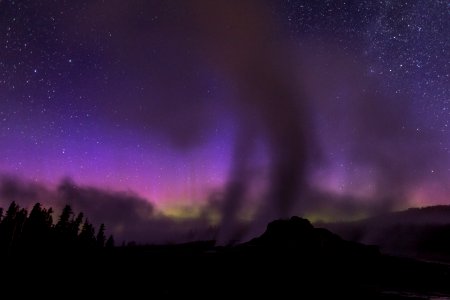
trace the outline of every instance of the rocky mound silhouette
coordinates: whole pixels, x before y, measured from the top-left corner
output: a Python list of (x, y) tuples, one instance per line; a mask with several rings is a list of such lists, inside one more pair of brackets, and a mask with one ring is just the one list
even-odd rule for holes
[(333, 257), (350, 258), (354, 259), (361, 258), (369, 259), (380, 254), (376, 246), (369, 246), (354, 242), (344, 240), (337, 235), (324, 228), (315, 228), (308, 220), (294, 216), (289, 219), (279, 220), (274, 221), (268, 224), (266, 231), (260, 236), (238, 246), (239, 249), (243, 248), (273, 252), (281, 251), (284, 253), (292, 255), (306, 255), (308, 258), (315, 257), (321, 258), (326, 257)]

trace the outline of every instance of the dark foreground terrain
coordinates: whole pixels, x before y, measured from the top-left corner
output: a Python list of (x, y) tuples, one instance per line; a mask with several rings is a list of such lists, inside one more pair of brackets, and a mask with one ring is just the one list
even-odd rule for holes
[(181, 298), (185, 299), (208, 298), (213, 299), (226, 297), (234, 299), (246, 298), (301, 299), (447, 299), (445, 295), (450, 295), (450, 266), (444, 264), (428, 263), (415, 260), (381, 255), (377, 248), (343, 240), (325, 229), (314, 228), (307, 220), (295, 217), (288, 220), (278, 220), (269, 224), (265, 233), (249, 242), (231, 247), (215, 247), (213, 242), (202, 242), (171, 246), (119, 247), (84, 253), (54, 253), (35, 256), (9, 256), (1, 271), (5, 278), (1, 281), (4, 291), (12, 292), (17, 299), (28, 295), (62, 298), (86, 298), (142, 299)]

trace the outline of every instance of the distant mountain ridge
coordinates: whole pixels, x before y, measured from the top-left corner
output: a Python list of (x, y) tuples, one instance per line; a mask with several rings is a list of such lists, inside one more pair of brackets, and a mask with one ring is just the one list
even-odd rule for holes
[[(439, 205), (435, 206), (431, 206), (414, 208), (409, 208), (405, 210), (389, 213), (379, 217), (386, 218), (395, 218), (396, 221), (407, 222), (419, 223), (423, 222), (437, 224), (435, 223), (446, 224), (450, 224), (450, 205)], [(377, 217), (374, 218), (377, 219)]]

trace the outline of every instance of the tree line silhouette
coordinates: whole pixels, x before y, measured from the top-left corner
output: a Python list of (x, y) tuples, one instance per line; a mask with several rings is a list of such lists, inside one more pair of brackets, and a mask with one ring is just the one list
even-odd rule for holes
[(110, 248), (114, 248), (114, 240), (111, 234), (107, 240), (105, 234), (105, 225), (101, 223), (98, 232), (81, 211), (76, 215), (73, 211), (70, 205), (66, 205), (63, 209), (56, 223), (53, 222), (53, 208), (45, 208), (39, 203), (35, 203), (29, 214), (26, 208), (22, 208), (13, 201), (4, 214), (3, 208), (0, 208), (0, 254), (4, 254), (8, 255), (20, 253), (20, 254), (47, 253), (50, 251), (64, 252), (79, 251), (92, 251), (96, 249)]

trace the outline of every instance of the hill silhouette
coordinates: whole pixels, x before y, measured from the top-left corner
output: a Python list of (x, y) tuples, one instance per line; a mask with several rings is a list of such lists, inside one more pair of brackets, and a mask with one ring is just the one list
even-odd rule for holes
[(373, 246), (367, 246), (359, 243), (351, 242), (342, 239), (337, 235), (323, 228), (314, 228), (308, 220), (294, 216), (289, 219), (283, 220), (277, 220), (269, 223), (265, 232), (259, 237), (255, 238), (234, 248), (241, 250), (247, 248), (253, 251), (279, 252), (288, 253), (298, 259), (303, 259), (307, 260), (314, 259), (358, 259), (363, 259), (368, 261), (372, 259), (376, 260), (380, 254), (377, 247)]

